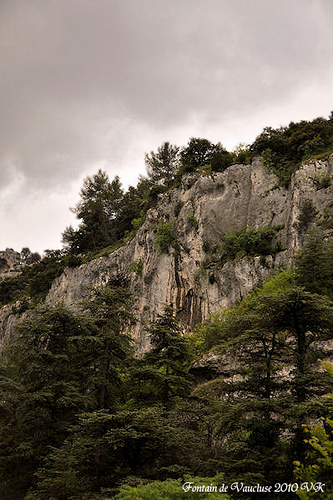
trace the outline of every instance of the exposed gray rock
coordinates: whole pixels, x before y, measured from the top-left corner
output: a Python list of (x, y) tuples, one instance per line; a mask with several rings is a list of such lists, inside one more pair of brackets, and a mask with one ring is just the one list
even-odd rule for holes
[(11, 273), (15, 272), (19, 270), (20, 262), (20, 253), (15, 251), (12, 249), (7, 248), (6, 250), (0, 252), (0, 279), (6, 278)]
[[(77, 268), (66, 269), (62, 275), (56, 279), (45, 301), (51, 305), (61, 302), (75, 309), (90, 296), (92, 289), (120, 276), (131, 277), (131, 288), (134, 294), (133, 305), (139, 319), (132, 332), (139, 351), (148, 350), (149, 344), (146, 327), (163, 309), (165, 304), (172, 304), (177, 311), (180, 323), (185, 328), (191, 328), (211, 313), (234, 303), (250, 292), (258, 283), (267, 279), (272, 269), (290, 265), (293, 255), (301, 245), (303, 236), (297, 227), (297, 220), (305, 200), (310, 200), (320, 216), (325, 209), (333, 206), (332, 186), (318, 190), (315, 180), (324, 173), (332, 176), (333, 164), (333, 154), (328, 159), (309, 161), (296, 172), (288, 189), (279, 186), (277, 177), (265, 168), (258, 159), (250, 165), (234, 165), (223, 172), (208, 176), (187, 176), (179, 187), (160, 196), (157, 208), (149, 211), (146, 220), (131, 241), (111, 254), (94, 260)], [(274, 257), (268, 257), (264, 263), (260, 257), (244, 257), (234, 262), (227, 262), (224, 266), (206, 263), (207, 257), (203, 249), (203, 241), (212, 245), (221, 244), (221, 235), (229, 230), (249, 226), (260, 226), (284, 224), (284, 228), (279, 233), (279, 239), (286, 249)], [(156, 230), (159, 222), (175, 219), (177, 248), (170, 248), (168, 253), (161, 253), (156, 247)]]

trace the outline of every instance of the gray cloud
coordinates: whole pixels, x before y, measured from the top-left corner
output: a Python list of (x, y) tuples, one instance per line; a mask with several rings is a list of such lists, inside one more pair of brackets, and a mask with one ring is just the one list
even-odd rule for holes
[[(331, 0), (281, 0), (268, 2), (264, 0), (205, 0), (56, 0), (2, 0), (0, 7), (0, 189), (3, 193), (1, 211), (8, 214), (10, 193), (20, 193), (21, 204), (30, 197), (42, 200), (46, 194), (63, 193), (67, 201), (74, 184), (99, 166), (104, 166), (111, 175), (120, 174), (126, 182), (134, 182), (139, 172), (144, 170), (144, 152), (153, 149), (163, 140), (186, 141), (189, 136), (205, 133), (208, 138), (227, 142), (234, 139), (238, 142), (255, 136), (264, 125), (274, 125), (284, 110), (283, 123), (301, 118), (308, 119), (330, 111), (329, 95), (332, 90), (333, 65), (332, 54), (333, 39), (332, 30), (333, 6)], [(37, 242), (43, 239), (38, 233), (38, 208), (34, 212), (35, 226), (30, 226)], [(0, 247), (7, 246), (12, 236), (5, 231), (0, 242)]]

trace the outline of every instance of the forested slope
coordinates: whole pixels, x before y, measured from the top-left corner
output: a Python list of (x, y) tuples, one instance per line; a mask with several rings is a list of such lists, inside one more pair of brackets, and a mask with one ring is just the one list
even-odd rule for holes
[[(333, 274), (332, 117), (264, 131), (254, 144), (231, 153), (204, 139), (191, 139), (184, 149), (166, 143), (146, 157), (149, 176), (124, 194), (118, 178), (110, 181), (103, 171), (85, 180), (75, 211), (80, 221), (78, 229), (67, 228), (64, 233), (65, 250), (49, 251), (42, 259), (26, 250), (13, 276), (4, 275), (0, 285), (2, 340), (0, 363), (0, 497), (4, 499), (104, 499), (253, 498), (275, 498), (329, 498), (333, 497), (332, 472), (332, 398), (324, 396), (332, 391), (333, 331)], [(324, 493), (301, 489), (305, 483), (323, 485)], [(183, 482), (205, 490), (184, 492)]]

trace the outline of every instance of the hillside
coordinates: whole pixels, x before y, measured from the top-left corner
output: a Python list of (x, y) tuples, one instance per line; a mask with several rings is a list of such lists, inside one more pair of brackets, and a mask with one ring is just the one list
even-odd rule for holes
[[(111, 253), (74, 268), (68, 268), (55, 280), (46, 298), (46, 304), (53, 305), (63, 302), (66, 306), (77, 308), (81, 302), (88, 299), (91, 289), (123, 277), (130, 281), (130, 288), (134, 294), (134, 309), (138, 314), (138, 321), (132, 329), (139, 351), (147, 350), (149, 342), (145, 328), (163, 311), (164, 304), (173, 305), (182, 328), (190, 329), (221, 308), (235, 303), (268, 278), (272, 271), (290, 266), (295, 253), (301, 246), (305, 232), (326, 216), (332, 208), (333, 196), (332, 185), (318, 189), (318, 179), (333, 175), (333, 155), (324, 160), (312, 160), (304, 163), (294, 176), (288, 188), (279, 185), (278, 178), (257, 159), (250, 165), (234, 165), (223, 172), (205, 176), (190, 174), (184, 177), (180, 186), (160, 195), (157, 206), (149, 211), (144, 223), (128, 243)], [(233, 255), (223, 259), (223, 235), (244, 228), (273, 228), (273, 232), (260, 235), (268, 245), (247, 250), (240, 246)], [(158, 246), (158, 237), (165, 238), (165, 247)]]
[[(65, 250), (48, 251), (43, 258), (26, 248), (19, 253), (9, 249), (1, 253), (0, 309), (1, 333), (0, 368), (0, 497), (5, 500), (106, 500), (198, 498), (236, 499), (277, 498), (333, 498), (332, 472), (333, 306), (333, 158), (330, 135), (314, 140), (319, 128), (332, 130), (332, 118), (264, 132), (253, 145), (232, 154), (204, 139), (192, 139), (183, 151), (166, 143), (157, 154), (147, 154), (150, 177), (124, 193), (117, 177), (111, 183), (103, 172), (85, 180), (80, 199), (74, 210), (81, 222), (76, 230), (70, 227), (64, 231)], [(201, 489), (184, 492), (183, 483)], [(309, 483), (317, 486), (309, 494), (305, 488)]]

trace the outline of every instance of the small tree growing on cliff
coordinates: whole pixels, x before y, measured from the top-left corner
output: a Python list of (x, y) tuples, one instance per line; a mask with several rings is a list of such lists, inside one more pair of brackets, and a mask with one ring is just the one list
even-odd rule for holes
[(179, 165), (179, 147), (172, 145), (168, 142), (164, 142), (158, 149), (156, 153), (152, 151), (148, 154), (145, 155), (145, 162), (149, 178), (156, 183), (161, 182), (165, 184), (172, 179), (175, 175)]
[(110, 182), (107, 173), (99, 170), (97, 174), (92, 177), (87, 177), (84, 181), (83, 186), (80, 192), (81, 199), (72, 210), (81, 222), (78, 229), (74, 230), (71, 226), (67, 227), (62, 236), (63, 243), (67, 244), (72, 253), (79, 253), (86, 250), (93, 250), (97, 248), (105, 247), (115, 240), (116, 229), (114, 223), (117, 215), (120, 209), (120, 204), (123, 197), (123, 192), (118, 175)]

